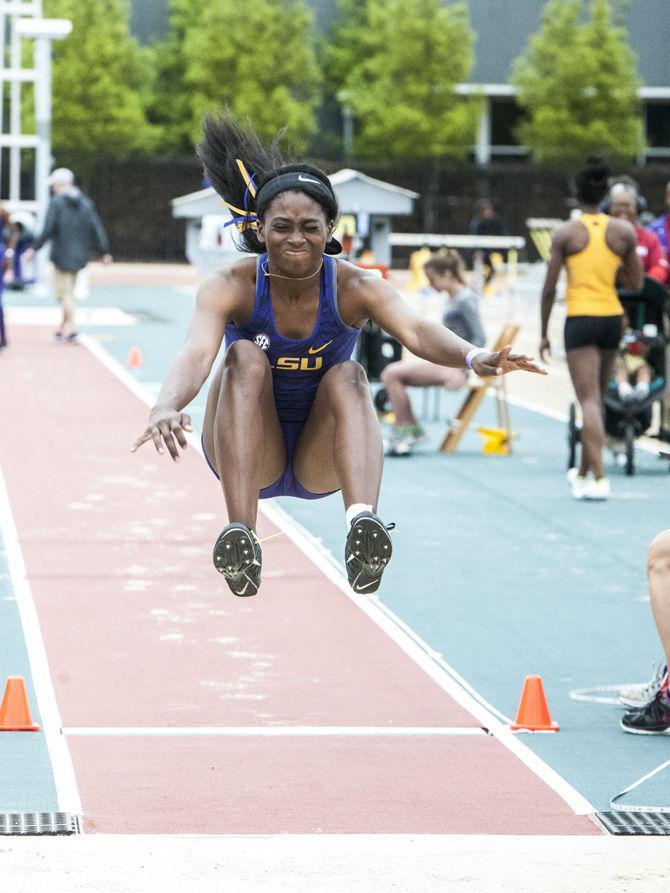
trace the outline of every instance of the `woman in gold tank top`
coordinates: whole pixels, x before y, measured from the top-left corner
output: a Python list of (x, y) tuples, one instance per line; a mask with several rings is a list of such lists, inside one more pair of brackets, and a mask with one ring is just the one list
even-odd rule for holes
[(562, 224), (555, 232), (542, 295), (540, 355), (544, 361), (549, 353), (548, 326), (560, 270), (565, 266), (567, 274), (565, 344), (568, 367), (583, 419), (581, 435), (582, 446), (580, 467), (568, 471), (573, 496), (578, 499), (606, 499), (609, 495), (609, 481), (604, 477), (602, 456), (604, 441), (602, 398), (608, 384), (622, 332), (622, 308), (616, 293), (617, 277), (621, 285), (636, 291), (642, 288), (643, 273), (636, 251), (637, 240), (633, 227), (626, 221), (612, 218), (598, 212), (598, 206), (608, 190), (609, 167), (600, 159), (590, 159), (576, 177), (577, 197), (582, 216)]

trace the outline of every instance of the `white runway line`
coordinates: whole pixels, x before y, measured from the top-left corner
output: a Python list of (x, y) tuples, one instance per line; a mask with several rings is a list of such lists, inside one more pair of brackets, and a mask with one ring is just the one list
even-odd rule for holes
[[(327, 549), (273, 501), (259, 502), (259, 511), (288, 536), (294, 543), (324, 574), (350, 600), (393, 640), (421, 669), (459, 704), (472, 715), (551, 789), (578, 815), (595, 813), (595, 807), (562, 777), (523, 743), (500, 718), (499, 711), (492, 712), (491, 705), (471, 687), (467, 691), (457, 680), (457, 674), (448, 672), (446, 663), (435, 659), (435, 652), (415, 634), (409, 635), (404, 631), (405, 624), (375, 597), (362, 598), (353, 594), (345, 578), (343, 570)], [(152, 400), (140, 383), (96, 342), (83, 336), (80, 341), (146, 405), (151, 406)], [(188, 442), (202, 454), (199, 435), (193, 434), (188, 436)]]
[(247, 727), (126, 727), (65, 727), (62, 732), (68, 736), (140, 736), (217, 737), (411, 737), (443, 737), (484, 736), (488, 733), (483, 729), (476, 727), (377, 727), (355, 726), (251, 726)]
[(61, 729), (61, 719), (55, 695), (45, 647), (13, 516), (3, 473), (0, 468), (0, 530), (6, 551), (11, 581), (20, 617), (42, 727), (53, 771), (59, 811), (78, 816), (82, 814), (82, 809), (73, 766), (66, 740)]

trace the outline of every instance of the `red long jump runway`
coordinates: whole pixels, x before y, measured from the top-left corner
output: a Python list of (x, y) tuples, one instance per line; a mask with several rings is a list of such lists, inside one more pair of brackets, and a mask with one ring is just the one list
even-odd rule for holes
[[(14, 328), (11, 349), (1, 358), (0, 397), (5, 422), (0, 456), (80, 792), (87, 830), (112, 833), (451, 833), (570, 834), (599, 833), (586, 815), (576, 815), (556, 793), (495, 738), (477, 733), (480, 722), (445, 692), (285, 535), (268, 541), (264, 548), (264, 583), (258, 598), (236, 600), (211, 565), (211, 545), (224, 521), (221, 493), (200, 455), (190, 449), (178, 466), (148, 446), (131, 456), (128, 447), (146, 423), (147, 407), (85, 347), (51, 345), (47, 329)], [(266, 519), (260, 519), (261, 538), (278, 532)]]

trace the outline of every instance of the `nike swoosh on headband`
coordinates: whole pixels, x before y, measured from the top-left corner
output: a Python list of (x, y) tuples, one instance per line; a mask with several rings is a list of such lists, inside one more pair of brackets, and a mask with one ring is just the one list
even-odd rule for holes
[(300, 174), (298, 174), (298, 180), (302, 182), (315, 183), (313, 184), (319, 185), (323, 185), (317, 180), (311, 179), (304, 177)]

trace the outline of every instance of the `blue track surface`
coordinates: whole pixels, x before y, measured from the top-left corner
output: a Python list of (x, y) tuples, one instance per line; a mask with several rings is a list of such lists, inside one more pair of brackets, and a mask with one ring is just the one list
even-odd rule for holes
[[(646, 593), (645, 554), (650, 538), (670, 524), (667, 510), (670, 479), (665, 463), (638, 450), (636, 475), (630, 479), (610, 467), (614, 495), (607, 504), (577, 503), (570, 498), (565, 479), (566, 425), (543, 415), (512, 407), (512, 426), (518, 436), (512, 457), (486, 457), (476, 433), (467, 434), (458, 453), (448, 456), (436, 453), (449, 414), (454, 414), (462, 395), (443, 397), (442, 422), (428, 424), (433, 440), (409, 459), (387, 459), (379, 512), (399, 525), (394, 536), (394, 557), (380, 592), (381, 599), (488, 700), (506, 715), (514, 716), (525, 675), (541, 674), (553, 716), (562, 726), (558, 735), (525, 735), (523, 740), (599, 809), (607, 809), (612, 795), (668, 758), (668, 739), (625, 735), (617, 725), (622, 712), (615, 706), (578, 702), (568, 696), (572, 689), (642, 680), (651, 675), (651, 664), (661, 656)], [(95, 288), (90, 305), (115, 306), (137, 315), (139, 325), (88, 329), (118, 361), (125, 362), (131, 344), (141, 346), (146, 365), (135, 373), (144, 383), (160, 382), (182, 342), (194, 300), (178, 289), (141, 287)], [(319, 501), (279, 500), (283, 507), (340, 559), (345, 534), (341, 500), (336, 496)], [(661, 805), (667, 802), (667, 771), (642, 787), (628, 800)], [(486, 401), (476, 423), (495, 424), (493, 401)], [(205, 391), (193, 403), (194, 425), (200, 427)]]
[[(0, 812), (56, 811), (57, 803), (50, 762), (43, 732), (0, 732)], [(10, 575), (4, 543), (0, 535), (0, 686), (4, 687), (5, 679), (12, 674), (24, 677), (33, 720), (39, 724), (40, 720), (18, 609)]]

